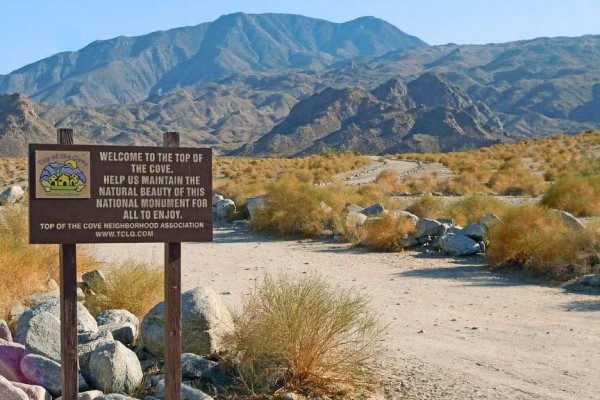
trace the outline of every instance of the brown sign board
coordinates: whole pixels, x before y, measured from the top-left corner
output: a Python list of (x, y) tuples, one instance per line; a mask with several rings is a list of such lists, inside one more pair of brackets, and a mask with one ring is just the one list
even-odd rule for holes
[(212, 151), (206, 148), (71, 145), (31, 144), (29, 150), (30, 228), (30, 243), (41, 244), (156, 242), (201, 242), (212, 241)]

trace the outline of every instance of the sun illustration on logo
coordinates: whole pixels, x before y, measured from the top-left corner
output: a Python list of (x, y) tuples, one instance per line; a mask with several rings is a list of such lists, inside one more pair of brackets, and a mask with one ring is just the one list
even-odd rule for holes
[(86, 184), (86, 178), (83, 172), (78, 168), (76, 160), (67, 160), (62, 163), (52, 162), (44, 168), (40, 177), (40, 182), (46, 192), (49, 192), (53, 190), (60, 190), (75, 191), (79, 192), (85, 188)]

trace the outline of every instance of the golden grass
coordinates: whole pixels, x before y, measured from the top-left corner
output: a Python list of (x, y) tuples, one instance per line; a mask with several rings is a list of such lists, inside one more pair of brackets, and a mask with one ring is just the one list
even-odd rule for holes
[(454, 219), (457, 224), (464, 226), (470, 223), (478, 223), (482, 216), (489, 214), (501, 215), (506, 210), (507, 206), (505, 202), (493, 196), (482, 194), (475, 194), (463, 197), (453, 202), (447, 206), (444, 214), (448, 217)]
[(27, 160), (25, 157), (0, 157), (0, 188), (7, 185), (16, 183), (21, 181), (25, 181), (28, 179)]
[(581, 217), (596, 216), (600, 215), (600, 174), (595, 176), (563, 178), (553, 184), (541, 200), (541, 204), (551, 208), (567, 211), (577, 216)]
[(598, 253), (600, 240), (598, 229), (589, 229), (577, 231), (568, 226), (557, 213), (545, 208), (533, 205), (523, 205), (508, 208), (501, 216), (502, 222), (491, 227), (488, 235), (490, 244), (486, 254), (487, 261), (491, 265), (501, 267), (516, 267), (534, 275), (563, 280), (588, 272), (590, 268), (590, 258)]
[(420, 198), (414, 201), (406, 210), (416, 215), (421, 218), (440, 218), (445, 216), (445, 208), (443, 200), (430, 194), (425, 194)]
[(108, 293), (104, 296), (89, 296), (86, 300), (85, 305), (92, 314), (96, 315), (103, 310), (114, 309), (126, 309), (135, 315), (141, 320), (147, 313), (147, 312), (164, 298), (164, 278), (162, 268), (131, 260), (127, 260), (118, 265), (112, 266), (106, 273), (106, 278), (108, 282)]
[(375, 385), (377, 378), (371, 367), (379, 353), (379, 338), (382, 332), (382, 327), (369, 307), (368, 301), (356, 292), (332, 286), (319, 276), (310, 274), (294, 280), (284, 276), (274, 277), (267, 275), (255, 289), (236, 318), (236, 331), (228, 341), (231, 348), (229, 358), (236, 368), (245, 387), (254, 393), (271, 393), (282, 388), (312, 395), (340, 395), (352, 388)]
[(362, 243), (375, 250), (392, 252), (399, 251), (403, 249), (401, 242), (411, 233), (415, 231), (415, 224), (413, 220), (406, 218), (397, 218), (391, 213), (380, 217), (367, 220), (362, 230)]
[[(29, 238), (27, 212), (26, 208), (15, 206), (11, 207), (2, 207), (0, 217), (0, 277), (0, 319), (6, 319), (9, 308), (13, 305), (21, 302), (34, 292), (49, 289), (48, 283), (51, 279), (59, 283), (59, 264), (58, 245), (29, 245)], [(92, 258), (84, 248), (79, 248), (77, 261), (78, 273), (80, 275), (98, 266), (98, 262)]]

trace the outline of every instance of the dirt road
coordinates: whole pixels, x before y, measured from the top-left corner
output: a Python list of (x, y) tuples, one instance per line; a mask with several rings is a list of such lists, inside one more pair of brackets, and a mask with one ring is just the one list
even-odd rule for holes
[[(453, 259), (415, 252), (389, 254), (373, 253), (332, 242), (275, 240), (230, 226), (216, 229), (214, 244), (183, 244), (183, 288), (188, 289), (198, 285), (207, 285), (219, 292), (232, 307), (238, 307), (256, 280), (265, 272), (299, 274), (316, 270), (333, 283), (361, 291), (372, 298), (372, 304), (384, 322), (389, 324), (384, 342), (390, 358), (382, 361), (388, 376), (387, 388), (388, 398), (429, 399), (600, 399), (600, 298), (596, 295), (570, 293), (561, 288), (550, 287), (515, 276), (491, 273), (484, 269), (480, 258)], [(161, 244), (125, 245), (97, 245), (97, 253), (108, 262), (131, 257), (160, 264), (163, 256)]]

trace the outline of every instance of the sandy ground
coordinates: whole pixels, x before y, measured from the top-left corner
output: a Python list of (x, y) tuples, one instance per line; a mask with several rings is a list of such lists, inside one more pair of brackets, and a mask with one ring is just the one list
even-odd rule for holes
[[(596, 295), (571, 293), (560, 287), (551, 287), (514, 275), (491, 273), (483, 267), (481, 258), (452, 259), (419, 252), (409, 252), (390, 254), (374, 253), (329, 241), (277, 240), (249, 232), (242, 226), (227, 225), (215, 229), (214, 243), (189, 243), (183, 245), (183, 290), (205, 284), (217, 291), (231, 307), (237, 308), (263, 272), (299, 274), (317, 271), (331, 282), (360, 291), (372, 298), (372, 305), (388, 327), (383, 343), (389, 356), (381, 362), (387, 376), (385, 387), (389, 399), (600, 399), (600, 298)], [(97, 254), (108, 262), (131, 258), (162, 264), (163, 246), (159, 244), (96, 245)]]

